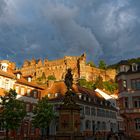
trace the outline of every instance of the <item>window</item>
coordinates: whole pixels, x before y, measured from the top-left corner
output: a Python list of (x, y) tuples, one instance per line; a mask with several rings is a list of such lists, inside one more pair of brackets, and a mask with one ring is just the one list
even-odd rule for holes
[(134, 98), (133, 100), (133, 104), (135, 108), (140, 108), (140, 98)]
[(101, 129), (101, 125), (99, 120), (97, 123), (97, 130), (100, 130)]
[(102, 130), (106, 130), (106, 123), (104, 122), (102, 122)]
[(24, 88), (21, 88), (21, 95), (24, 95)]
[(19, 93), (19, 87), (17, 86), (15, 87), (16, 93)]
[(85, 109), (85, 113), (86, 115), (90, 115), (90, 107), (86, 106)]
[(136, 130), (140, 131), (140, 118), (136, 118), (138, 119), (135, 119), (135, 124)]
[(91, 121), (87, 120), (86, 119), (85, 126), (86, 129), (90, 129), (91, 127)]
[(95, 108), (91, 108), (91, 115), (94, 116), (96, 115), (96, 112)]
[(133, 90), (140, 90), (140, 79), (132, 79), (131, 82), (131, 86)]
[(84, 115), (84, 106), (81, 105), (80, 108), (80, 114), (83, 115)]
[(30, 91), (32, 90), (28, 89), (27, 90), (27, 96), (30, 96)]
[(124, 107), (127, 108), (128, 108), (128, 98), (124, 98)]
[(119, 90), (120, 92), (128, 90), (127, 89), (127, 81), (122, 79), (121, 78), (118, 82)]
[(10, 89), (9, 84), (9, 80), (7, 79), (5, 79), (5, 89), (8, 90)]

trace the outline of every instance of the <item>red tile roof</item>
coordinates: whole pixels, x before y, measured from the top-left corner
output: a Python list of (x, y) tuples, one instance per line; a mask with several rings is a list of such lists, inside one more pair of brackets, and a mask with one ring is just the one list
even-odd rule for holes
[[(42, 96), (43, 98), (45, 95), (59, 93), (62, 95), (64, 95), (65, 94), (67, 90), (66, 86), (64, 82), (54, 82), (51, 87), (46, 87), (46, 88), (43, 93)], [(72, 90), (74, 91), (72, 92), (79, 93), (80, 93), (88, 95), (92, 97), (101, 98), (95, 91), (87, 89), (88, 88), (81, 87), (77, 85), (73, 85)]]
[(16, 83), (25, 85), (33, 87), (40, 89), (44, 90), (42, 89), (45, 89), (41, 86), (40, 86), (33, 82), (29, 82), (25, 79), (22, 77), (19, 79), (17, 79)]
[(0, 70), (0, 75), (5, 77), (14, 79), (16, 76), (11, 72), (7, 72)]

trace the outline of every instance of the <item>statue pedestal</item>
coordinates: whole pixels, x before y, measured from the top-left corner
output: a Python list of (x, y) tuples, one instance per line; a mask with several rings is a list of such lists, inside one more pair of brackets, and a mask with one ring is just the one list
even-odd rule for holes
[(80, 109), (79, 105), (75, 104), (74, 99), (73, 101), (73, 96), (71, 96), (71, 95), (67, 93), (67, 94), (64, 100), (64, 104), (61, 105), (59, 109), (59, 129), (56, 136), (55, 140), (84, 140), (84, 137), (81, 135), (80, 130)]

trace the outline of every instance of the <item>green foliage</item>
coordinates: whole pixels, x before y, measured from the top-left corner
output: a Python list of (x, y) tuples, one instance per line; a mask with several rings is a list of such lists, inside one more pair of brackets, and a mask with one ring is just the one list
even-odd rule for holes
[(49, 98), (45, 97), (43, 98), (41, 99), (43, 100), (38, 101), (38, 103), (36, 107), (33, 112), (34, 114), (33, 121), (33, 125), (38, 128), (47, 128), (52, 120), (54, 119), (55, 115), (53, 111), (53, 107), (52, 105), (48, 103), (48, 99)]
[(78, 82), (78, 83), (81, 87), (85, 87), (89, 89), (93, 89), (94, 83), (93, 82), (89, 82), (85, 80), (87, 79), (80, 79)]
[[(128, 59), (128, 63), (130, 64), (135, 63), (140, 63), (140, 57), (138, 58), (136, 58)], [(114, 63), (116, 64), (109, 65), (108, 68), (117, 69), (119, 65), (118, 63)]]
[(10, 91), (6, 93), (4, 97), (0, 96), (1, 101), (1, 105), (2, 111), (0, 115), (1, 118), (0, 118), (4, 123), (3, 122), (3, 127), (7, 130), (15, 130), (19, 127), (21, 122), (24, 118), (26, 114), (25, 106), (22, 104), (24, 103), (16, 99), (17, 93), (16, 94), (15, 90), (10, 89)]
[(111, 93), (112, 93), (116, 90), (118, 89), (118, 84), (114, 82), (108, 81), (106, 81), (102, 84), (104, 85), (104, 89), (110, 92)]
[(94, 84), (94, 88), (104, 89), (102, 88), (104, 88), (103, 83), (103, 78), (100, 76), (99, 75), (96, 79), (96, 80)]
[(92, 62), (94, 61), (90, 61), (86, 63), (88, 64), (86, 65), (90, 65), (92, 67), (96, 67), (96, 65)]
[(97, 66), (101, 69), (106, 69), (107, 67), (107, 66), (104, 60), (100, 60), (99, 62), (99, 66)]
[(100, 76), (98, 77), (97, 78), (94, 82), (89, 82), (84, 79), (80, 79), (78, 83), (81, 87), (85, 87), (89, 89), (94, 90), (97, 88), (104, 90), (102, 89), (104, 89), (109, 92), (112, 93), (116, 90), (118, 89), (118, 84), (112, 81), (103, 81), (102, 77)]
[(55, 76), (53, 75), (49, 75), (48, 78), (48, 80), (56, 80)]

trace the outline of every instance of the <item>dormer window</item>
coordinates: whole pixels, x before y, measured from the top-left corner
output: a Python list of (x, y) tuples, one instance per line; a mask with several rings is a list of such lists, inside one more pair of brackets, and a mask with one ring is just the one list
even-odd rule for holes
[(55, 93), (55, 97), (58, 97), (58, 93)]
[(17, 73), (17, 79), (20, 79), (21, 78), (21, 74), (19, 73)]
[(1, 63), (1, 70), (5, 71), (6, 72), (8, 68), (8, 64), (6, 63)]
[(82, 99), (82, 95), (80, 93), (79, 95), (79, 99)]
[(50, 92), (48, 95), (48, 98), (52, 97), (51, 96)]
[(132, 71), (137, 71), (138, 67), (138, 65), (134, 63), (132, 65)]
[(30, 77), (28, 77), (28, 82), (31, 82), (32, 78)]

